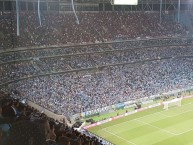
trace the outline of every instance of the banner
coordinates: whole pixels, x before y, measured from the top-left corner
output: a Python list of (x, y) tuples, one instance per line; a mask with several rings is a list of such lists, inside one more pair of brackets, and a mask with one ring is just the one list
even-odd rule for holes
[(118, 103), (120, 104), (116, 104), (115, 107), (116, 111), (118, 109), (124, 109), (125, 105), (124, 103)]

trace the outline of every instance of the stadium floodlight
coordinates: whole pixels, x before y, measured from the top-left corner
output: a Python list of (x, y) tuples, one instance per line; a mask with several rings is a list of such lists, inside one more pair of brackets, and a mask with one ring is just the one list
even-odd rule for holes
[(116, 5), (138, 5), (138, 0), (110, 0), (111, 2), (111, 4)]
[(181, 102), (182, 98), (175, 98), (175, 99), (168, 101), (163, 102), (164, 106), (164, 108), (162, 108), (168, 110), (169, 107), (174, 106), (181, 106)]

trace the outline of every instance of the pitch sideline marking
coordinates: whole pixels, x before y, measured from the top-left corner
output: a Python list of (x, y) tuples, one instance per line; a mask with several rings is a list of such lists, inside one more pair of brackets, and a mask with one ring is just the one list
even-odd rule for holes
[(114, 133), (107, 131), (109, 130), (103, 129), (104, 131), (110, 133), (108, 134), (112, 134), (112, 135), (117, 137), (133, 145), (138, 145), (124, 138), (119, 136)]
[[(101, 129), (104, 130), (106, 132), (107, 132), (113, 135), (114, 136), (115, 136), (123, 140), (124, 140), (129, 143), (133, 145), (138, 145), (126, 139), (119, 136), (114, 133), (108, 131), (107, 128), (114, 126), (117, 126), (123, 123), (129, 122), (135, 120), (142, 123), (150, 126), (165, 132), (172, 135), (176, 135), (175, 136), (183, 134), (193, 130), (193, 129), (188, 130), (180, 133), (176, 133), (172, 132), (169, 131), (156, 126), (150, 124), (143, 121), (139, 120), (138, 119), (148, 116), (155, 114), (161, 114), (166, 117), (172, 117), (180, 115), (188, 112), (193, 111), (193, 109), (191, 110), (185, 111), (179, 114), (173, 115), (165, 115), (161, 113), (166, 111), (168, 110), (158, 111), (160, 112), (155, 112), (155, 113), (140, 117), (138, 117), (138, 118), (126, 121), (119, 124), (117, 124)], [(192, 103), (188, 103), (188, 104), (182, 106), (186, 106)]]
[(162, 116), (170, 117), (174, 117), (182, 114), (187, 113), (191, 111), (193, 111), (193, 109), (185, 111), (184, 111), (181, 113), (174, 115), (166, 115), (161, 112), (161, 111), (157, 113), (164, 115)]
[(156, 113), (164, 116), (167, 118), (168, 116), (168, 118), (172, 116), (164, 114), (162, 112), (158, 112)]
[[(133, 119), (135, 120), (142, 123), (150, 126), (165, 132), (171, 134), (171, 135), (175, 135), (175, 136), (183, 134), (193, 130), (193, 129), (190, 129), (186, 131), (179, 133), (174, 133), (169, 131), (156, 126), (150, 124), (140, 120), (137, 119)], [(112, 135), (117, 137), (123, 140), (124, 140), (129, 143), (133, 145), (138, 145), (124, 138), (119, 136), (114, 133), (110, 132), (105, 128), (103, 129), (101, 130), (105, 130), (103, 131), (108, 132), (109, 134), (113, 134)]]
[(161, 128), (148, 123), (137, 119), (135, 119), (135, 120), (144, 124), (152, 127), (160, 130), (173, 135), (179, 135), (177, 134), (172, 132)]
[(148, 123), (137, 119), (134, 119), (137, 121), (145, 124), (153, 127), (163, 131), (171, 134), (176, 136), (189, 132), (193, 130), (193, 128), (179, 133), (173, 133), (177, 131), (172, 132), (165, 129), (163, 129), (161, 128)]
[[(129, 122), (135, 120), (136, 119), (134, 119), (133, 119), (129, 120), (122, 122), (118, 124), (116, 124), (106, 127), (101, 130), (103, 130), (107, 128), (109, 128), (115, 126), (120, 126), (121, 124)], [(163, 110), (158, 112), (157, 112), (143, 116), (136, 118), (137, 119), (139, 119), (145, 117), (150, 116), (154, 114), (160, 114), (160, 113), (168, 110)], [(193, 109), (191, 110), (190, 110), (183, 112), (182, 113), (170, 116), (170, 117), (172, 117), (180, 115), (188, 112), (193, 111)], [(181, 107), (188, 105), (191, 105), (189, 104), (189, 103), (182, 106)], [(173, 108), (169, 110), (175, 109), (177, 108)], [(164, 115), (168, 117), (169, 117), (169, 115)], [(102, 126), (102, 125), (101, 124), (101, 126)]]
[(176, 134), (179, 135), (189, 132), (193, 130), (193, 128), (186, 131), (183, 131), (183, 132)]

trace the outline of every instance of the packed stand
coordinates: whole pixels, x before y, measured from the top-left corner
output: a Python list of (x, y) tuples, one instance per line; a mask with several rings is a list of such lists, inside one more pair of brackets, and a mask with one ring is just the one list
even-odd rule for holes
[(186, 31), (179, 23), (173, 22), (163, 21), (160, 25), (159, 18), (159, 13), (129, 12), (98, 12), (78, 13), (78, 16), (80, 23), (78, 24), (73, 13), (64, 14), (43, 12), (41, 17), (42, 21), (42, 26), (40, 26), (37, 14), (38, 13), (25, 11), (20, 12), (20, 36), (16, 36), (16, 14), (11, 12), (9, 13), (3, 13), (0, 22), (0, 30), (3, 40), (1, 46), (2, 48), (6, 48), (15, 47), (34, 46), (47, 45), (57, 45), (71, 43), (75, 44), (86, 43), (94, 43), (108, 41), (113, 41), (117, 39), (145, 38), (146, 37), (180, 36), (185, 35)]
[[(189, 56), (193, 55), (193, 50), (191, 46), (170, 46), (166, 47), (155, 47), (147, 48), (131, 49), (120, 51), (105, 52), (103, 51), (95, 51), (91, 52), (88, 48), (89, 51), (81, 52), (81, 48), (79, 52), (76, 51), (68, 53), (72, 55), (65, 54), (65, 48), (63, 52), (62, 49), (53, 55), (57, 55), (54, 57), (45, 56), (45, 54), (49, 54), (53, 51), (49, 50), (39, 51), (42, 53), (36, 53), (36, 58), (31, 59), (27, 61), (19, 61), (7, 63), (0, 64), (0, 81), (3, 83), (23, 78), (41, 74), (56, 72), (60, 72), (69, 71), (77, 69), (81, 69), (94, 68), (102, 66), (118, 64), (123, 63), (131, 63), (135, 62), (142, 61), (172, 57)], [(29, 51), (26, 56), (26, 60), (30, 54), (34, 57), (34, 51)], [(1, 55), (0, 60), (4, 60), (6, 60), (6, 56), (10, 56), (8, 54), (7, 55)], [(127, 49), (127, 45), (120, 44), (123, 49)], [(59, 52), (64, 56), (57, 57)], [(20, 53), (25, 54), (25, 51)], [(115, 50), (116, 48), (118, 46), (115, 46)], [(80, 53), (85, 53), (81, 55)]]
[(31, 79), (24, 80), (13, 84), (12, 87), (16, 90), (20, 92), (23, 98), (27, 98), (40, 105), (54, 112), (68, 116), (98, 108), (100, 108), (126, 101), (135, 100), (141, 98), (159, 94), (177, 89), (182, 89), (193, 84), (193, 58), (172, 58), (168, 60), (160, 60), (149, 62), (142, 62), (137, 64), (131, 65), (127, 65), (113, 66), (105, 68), (95, 73), (78, 74), (76, 73), (61, 74), (42, 77), (38, 77)]
[(16, 31), (15, 22), (13, 13), (7, 12), (9, 13), (3, 12), (5, 13), (0, 12), (0, 50), (3, 50), (7, 48), (17, 47), (15, 46), (14, 45), (16, 41), (15, 42)]
[(89, 53), (98, 52), (102, 50), (103, 51), (111, 50), (108, 46), (107, 44), (100, 44), (96, 45), (86, 45), (74, 46), (70, 46), (55, 48), (43, 48), (27, 50), (13, 51), (4, 51), (4, 53), (0, 53), (0, 62), (4, 63), (18, 60), (27, 59), (31, 59), (43, 57), (50, 56), (68, 55), (71, 55), (85, 53)]

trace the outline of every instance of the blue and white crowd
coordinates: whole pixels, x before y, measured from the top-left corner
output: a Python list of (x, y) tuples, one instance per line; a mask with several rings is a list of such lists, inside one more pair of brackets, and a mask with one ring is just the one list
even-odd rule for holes
[[(12, 87), (20, 92), (24, 98), (30, 99), (38, 104), (55, 112), (69, 116), (82, 112), (115, 104), (126, 101), (133, 100), (174, 90), (175, 89), (181, 89), (186, 87), (192, 85), (192, 81), (193, 59), (183, 56), (191, 56), (193, 52), (192, 46), (171, 46), (169, 47), (159, 47), (139, 49), (126, 52), (118, 52), (111, 54), (93, 54), (87, 57), (83, 56), (77, 56), (80, 58), (72, 57), (72, 62), (54, 58), (55, 61), (49, 61), (46, 66), (54, 66), (53, 71), (61, 71), (56, 69), (58, 68), (62, 69), (61, 66), (68, 65), (72, 68), (77, 69), (77, 68), (81, 69), (90, 67), (94, 67), (102, 65), (106, 65), (107, 66), (94, 72), (79, 73), (75, 72), (39, 77), (23, 80), (13, 84)], [(111, 64), (130, 63), (129, 64), (110, 66)], [(41, 66), (39, 69), (44, 72), (45, 70), (50, 71)], [(33, 68), (31, 73), (34, 73)], [(169, 58), (167, 59), (161, 59), (163, 58)], [(137, 62), (139, 63), (132, 63)]]
[[(193, 46), (184, 45), (183, 40), (173, 41), (145, 41), (142, 43), (138, 40), (142, 38), (176, 37), (186, 35), (187, 30), (178, 23), (163, 21), (160, 25), (158, 13), (128, 12), (129, 13), (113, 12), (83, 13), (79, 13), (80, 25), (77, 24), (73, 15), (69, 14), (50, 13), (44, 12), (42, 18), (43, 25), (39, 26), (38, 19), (35, 13), (31, 12), (20, 12), (20, 36), (16, 36), (16, 15), (14, 12), (0, 13), (0, 79), (1, 85), (9, 82), (8, 88), (24, 99), (28, 99), (41, 106), (58, 114), (62, 114), (69, 117), (75, 114), (124, 102), (163, 93), (177, 89), (182, 89), (193, 85)], [(0, 127), (0, 144), (7, 145), (27, 145), (31, 144), (36, 145), (102, 145), (101, 141), (91, 137), (86, 136), (65, 125), (52, 120), (29, 106), (24, 106), (16, 100), (10, 99), (0, 100)], [(78, 44), (87, 44), (93, 43), (98, 45), (88, 45), (53, 48), (46, 48), (47, 45)], [(101, 42), (113, 41), (118, 39), (127, 40), (132, 38), (137, 40), (132, 42), (128, 42), (104, 44), (96, 44)], [(7, 53), (4, 51), (16, 47), (23, 47), (27, 50), (15, 51)], [(46, 46), (44, 49), (27, 49), (31, 46)], [(163, 46), (172, 43), (178, 46)], [(15, 93), (12, 93), (7, 96), (15, 97)], [(48, 73), (57, 73), (50, 75), (44, 75)], [(164, 45), (158, 47), (153, 45)], [(42, 137), (37, 139), (37, 135)]]

